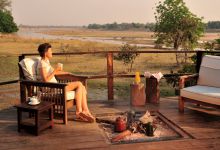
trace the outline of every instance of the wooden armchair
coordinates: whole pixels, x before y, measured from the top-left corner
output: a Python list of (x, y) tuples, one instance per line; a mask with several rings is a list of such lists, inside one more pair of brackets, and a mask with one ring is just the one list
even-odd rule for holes
[[(195, 74), (187, 76), (181, 76), (179, 82), (180, 93), (179, 100), (179, 112), (184, 112), (184, 102), (190, 102), (199, 105), (212, 106), (210, 107), (220, 108), (220, 57), (218, 56), (213, 56), (207, 55), (203, 57), (202, 62), (200, 68), (199, 74)], [(186, 87), (185, 89), (185, 82), (192, 80), (196, 81), (194, 86)]]
[[(20, 98), (21, 102), (23, 102), (27, 101), (27, 97), (30, 97), (36, 95), (39, 90), (41, 93), (41, 100), (43, 101), (47, 101), (54, 102), (55, 104), (55, 108), (54, 112), (56, 116), (61, 117), (62, 117), (64, 125), (65, 123), (66, 125), (68, 121), (67, 110), (74, 105), (75, 91), (71, 91), (67, 92), (66, 89), (67, 83), (70, 82), (77, 81), (81, 81), (83, 85), (87, 86), (86, 85), (86, 81), (87, 77), (83, 76), (76, 76), (72, 74), (68, 74), (56, 76), (56, 80), (57, 79), (59, 83), (53, 83), (36, 81), (34, 75), (36, 71), (36, 67), (39, 60), (27, 58), (26, 58), (19, 62), (19, 64), (20, 86)], [(29, 66), (29, 70), (32, 70), (30, 74), (28, 75), (27, 69), (25, 71), (24, 67), (24, 63), (26, 68), (27, 68), (28, 68), (27, 64), (32, 66)], [(25, 65), (25, 59), (29, 59), (26, 63)], [(33, 77), (30, 76), (33, 75)]]

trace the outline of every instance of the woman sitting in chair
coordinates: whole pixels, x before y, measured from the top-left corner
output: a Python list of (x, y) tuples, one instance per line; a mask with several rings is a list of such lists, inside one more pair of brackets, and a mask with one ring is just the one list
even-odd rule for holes
[[(49, 60), (52, 58), (52, 47), (49, 43), (45, 43), (40, 45), (39, 44), (38, 51), (41, 57), (41, 59), (38, 64), (37, 69), (38, 80), (40, 80), (46, 82), (52, 82), (57, 83), (57, 81), (55, 77), (55, 75), (64, 74), (68, 74), (68, 72), (64, 72), (60, 66), (57, 66), (54, 70), (53, 68), (50, 64)], [(85, 86), (79, 81), (74, 82), (68, 83), (67, 87), (67, 91), (71, 91), (75, 90), (76, 92), (76, 97), (75, 95), (76, 103), (76, 118), (79, 120), (89, 122), (93, 122), (96, 120), (95, 119), (90, 112), (87, 103), (87, 92)]]

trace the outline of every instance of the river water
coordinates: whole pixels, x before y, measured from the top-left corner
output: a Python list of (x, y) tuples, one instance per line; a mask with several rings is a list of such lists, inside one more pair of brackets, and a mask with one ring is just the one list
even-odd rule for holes
[[(21, 28), (17, 33), (18, 36), (26, 38), (30, 38), (45, 39), (54, 39), (71, 40), (76, 40), (85, 41), (96, 42), (110, 44), (119, 45), (123, 45), (127, 42), (120, 40), (122, 38), (113, 39), (115, 38), (107, 37), (82, 37), (74, 36), (56, 35), (50, 35), (42, 33), (43, 29), (39, 29), (25, 28)], [(139, 47), (149, 47), (153, 48), (154, 46), (155, 45), (147, 44), (129, 44), (134, 46), (135, 45)]]

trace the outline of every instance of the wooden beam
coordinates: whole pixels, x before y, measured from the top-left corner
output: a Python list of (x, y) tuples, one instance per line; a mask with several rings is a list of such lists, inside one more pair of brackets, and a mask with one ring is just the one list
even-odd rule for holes
[(114, 99), (113, 84), (113, 53), (108, 53), (107, 56), (107, 79), (108, 93), (108, 100), (112, 100)]
[[(128, 52), (131, 53), (145, 53), (147, 54), (151, 53), (155, 54), (160, 53), (196, 53), (201, 51), (189, 51), (185, 50), (183, 51), (167, 50), (142, 50), (144, 51), (140, 51)], [(53, 55), (63, 56), (68, 55), (77, 55), (92, 54), (101, 54), (116, 53), (120, 53), (120, 51), (93, 51), (91, 52), (77, 52), (61, 53), (53, 53)], [(25, 56), (35, 56), (40, 54), (37, 53), (26, 53), (21, 55)], [(202, 52), (206, 52), (211, 53), (211, 54), (220, 53), (220, 51), (218, 50), (214, 50), (216, 51), (203, 51)]]
[(196, 59), (197, 57), (196, 62), (196, 72), (199, 73), (201, 63), (202, 59), (202, 56), (204, 52), (202, 51), (197, 51), (196, 54)]
[(19, 80), (9, 80), (11, 81), (0, 82), (0, 85), (5, 85), (9, 84), (18, 83)]

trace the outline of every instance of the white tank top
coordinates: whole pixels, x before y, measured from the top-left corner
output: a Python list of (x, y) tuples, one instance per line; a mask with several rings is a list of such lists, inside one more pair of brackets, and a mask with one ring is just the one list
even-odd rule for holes
[[(45, 60), (41, 59), (42, 60), (39, 60), (37, 67), (37, 80), (39, 81), (43, 81), (43, 79), (40, 73), (41, 68), (44, 68), (47, 74), (47, 75), (52, 73), (54, 70), (52, 66), (50, 64), (49, 60)], [(55, 77), (53, 76), (50, 80), (49, 82), (57, 83), (57, 81)]]

